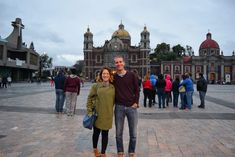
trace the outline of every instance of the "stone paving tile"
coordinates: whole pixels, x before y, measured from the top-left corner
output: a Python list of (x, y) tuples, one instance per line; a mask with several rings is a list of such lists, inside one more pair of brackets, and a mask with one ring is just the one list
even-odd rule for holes
[[(69, 156), (92, 156), (91, 149), (91, 138), (92, 132), (81, 127), (82, 116), (76, 116), (72, 118), (65, 115), (60, 116), (56, 115), (12, 113), (0, 113), (0, 134), (7, 135), (6, 137), (0, 139), (0, 149), (3, 156), (38, 156), (39, 153), (43, 156), (63, 156), (63, 154), (69, 154)], [(235, 133), (235, 121), (226, 121), (226, 123), (221, 120), (144, 120), (140, 119), (139, 121), (138, 130), (137, 155), (145, 157), (157, 155), (162, 156), (213, 156), (229, 156), (234, 155), (234, 145), (233, 140), (230, 140), (231, 136), (234, 140)], [(115, 140), (115, 133), (114, 128), (110, 131), (108, 151), (110, 156), (114, 156), (116, 151)], [(124, 138), (126, 140), (124, 144), (127, 149), (128, 133), (127, 125), (125, 123)], [(231, 124), (228, 130), (224, 125)], [(213, 131), (219, 129), (219, 131), (215, 132)]]
[[(66, 156), (73, 157), (88, 157), (93, 156), (92, 152), (92, 140), (91, 142), (92, 131), (83, 128), (81, 124), (83, 119), (82, 113), (69, 118), (65, 115), (58, 115), (51, 112), (54, 107), (55, 96), (53, 91), (48, 85), (43, 85), (40, 90), (33, 89), (18, 96), (5, 98), (0, 97), (0, 157), (23, 157), (27, 156), (36, 157), (62, 157)], [(208, 157), (212, 157), (235, 156), (235, 120), (231, 120), (223, 114), (231, 114), (235, 113), (234, 109), (208, 101), (206, 102), (207, 106), (205, 110), (201, 110), (196, 107), (199, 101), (198, 97), (194, 96), (194, 105), (192, 111), (188, 112), (178, 110), (170, 107), (165, 110), (160, 110), (155, 107), (150, 109), (141, 107), (139, 110), (140, 115), (138, 127), (137, 150), (138, 157)], [(115, 132), (115, 128), (111, 128), (109, 136), (109, 143), (107, 151), (109, 157), (115, 156), (116, 151)], [(90, 88), (89, 85), (82, 88), (81, 94), (78, 98), (78, 103), (77, 107), (80, 111), (85, 109), (86, 96)], [(233, 90), (234, 86), (220, 86), (226, 89), (221, 89), (216, 86), (210, 86), (208, 90), (216, 89), (217, 94), (222, 95), (219, 91), (229, 91)], [(125, 151), (127, 151), (129, 137), (127, 123), (125, 123), (124, 135), (125, 143), (124, 141)], [(2, 93), (6, 95), (11, 94), (17, 95), (19, 88), (24, 88), (24, 86), (19, 85), (7, 93)], [(190, 114), (200, 115), (201, 114), (210, 116), (210, 119), (201, 119), (200, 116), (190, 120)], [(162, 120), (147, 117), (143, 118), (140, 114), (152, 115), (163, 116)], [(2, 106), (19, 107), (14, 110), (8, 111), (1, 110)], [(34, 112), (24, 111), (18, 111), (29, 108), (34, 109)], [(219, 114), (226, 117), (222, 120), (215, 117)], [(184, 115), (183, 119), (175, 119), (175, 117)], [(44, 114), (46, 109), (50, 110), (48, 114)], [(230, 103), (232, 98), (227, 99)], [(214, 92), (212, 96), (217, 96)], [(1, 95), (3, 90), (0, 90)], [(143, 98), (141, 93), (141, 99)]]

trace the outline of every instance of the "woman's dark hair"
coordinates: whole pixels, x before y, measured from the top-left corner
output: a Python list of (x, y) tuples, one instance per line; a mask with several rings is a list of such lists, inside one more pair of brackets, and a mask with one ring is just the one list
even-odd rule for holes
[(163, 75), (161, 74), (159, 74), (158, 77), (159, 79), (163, 79)]
[(178, 75), (176, 75), (175, 80), (176, 81), (178, 81), (179, 83), (180, 80)]
[(186, 77), (183, 73), (182, 78), (184, 81), (186, 78)]

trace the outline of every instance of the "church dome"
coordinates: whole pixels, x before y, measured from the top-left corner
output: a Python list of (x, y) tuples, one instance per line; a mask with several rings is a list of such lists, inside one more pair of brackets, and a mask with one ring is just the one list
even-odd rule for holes
[(215, 49), (219, 49), (219, 46), (217, 42), (210, 37), (212, 36), (211, 33), (207, 33), (207, 37), (206, 35), (207, 39), (201, 43), (199, 50), (204, 49), (211, 49), (211, 48)]
[(119, 25), (119, 29), (115, 31), (112, 35), (112, 37), (126, 38), (130, 38), (129, 32), (124, 29), (124, 25), (122, 23)]

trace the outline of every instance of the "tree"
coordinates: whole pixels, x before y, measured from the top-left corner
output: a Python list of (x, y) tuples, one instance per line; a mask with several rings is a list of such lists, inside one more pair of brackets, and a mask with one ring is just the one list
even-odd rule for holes
[(149, 55), (151, 60), (156, 60), (160, 62), (161, 61), (167, 61), (176, 60), (176, 59), (181, 57), (185, 54), (185, 50), (186, 51), (184, 47), (183, 47), (179, 44), (175, 46), (172, 47), (172, 51), (170, 48), (170, 44), (164, 43), (164, 42), (162, 43), (157, 45), (155, 49), (154, 48), (154, 53)]
[(53, 58), (49, 57), (46, 53), (42, 53), (44, 54), (40, 55), (39, 68), (39, 78), (41, 78), (42, 74), (42, 70), (45, 69), (53, 67), (52, 66), (52, 62)]
[(170, 51), (170, 44), (167, 44), (163, 42), (163, 43), (157, 45), (157, 46), (154, 51), (156, 52), (154, 53), (166, 53)]
[(75, 65), (72, 67), (75, 67), (76, 71), (79, 75), (81, 75), (84, 65), (84, 61), (82, 60), (78, 60), (80, 61), (77, 61)]
[(49, 57), (45, 52), (44, 54), (40, 55), (40, 58), (42, 69), (46, 68), (44, 69), (48, 68), (51, 68), (52, 66), (52, 62), (53, 58)]
[(173, 52), (176, 54), (177, 54), (178, 57), (180, 57), (184, 55), (186, 50), (185, 50), (184, 46), (183, 48), (180, 44), (177, 45), (172, 47)]
[(170, 44), (168, 44), (163, 42), (163, 43), (157, 45), (155, 49), (154, 48), (154, 53), (152, 54), (150, 54), (150, 59), (153, 60), (162, 61), (166, 61), (175, 60), (177, 57), (178, 56), (174, 53), (170, 51)]

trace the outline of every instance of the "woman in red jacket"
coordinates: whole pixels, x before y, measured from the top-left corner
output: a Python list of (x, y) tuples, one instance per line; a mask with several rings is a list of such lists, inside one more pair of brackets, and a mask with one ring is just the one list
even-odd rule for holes
[(142, 84), (143, 86), (144, 100), (144, 107), (146, 107), (146, 103), (148, 97), (149, 100), (149, 107), (153, 106), (152, 105), (152, 88), (150, 79), (150, 75), (148, 74), (146, 74), (144, 78), (144, 80)]

